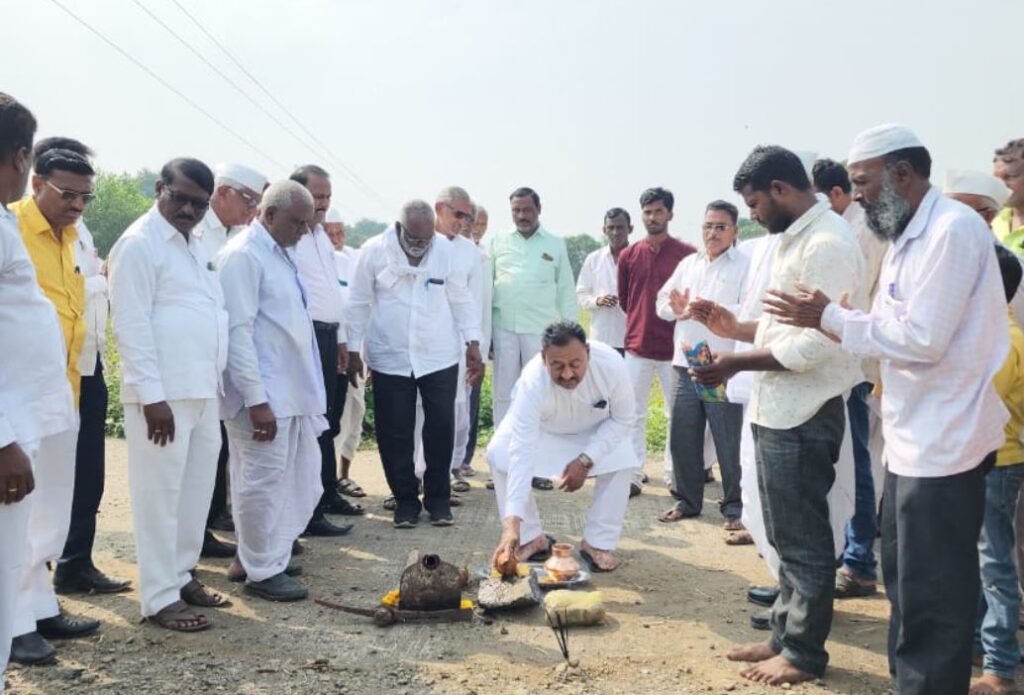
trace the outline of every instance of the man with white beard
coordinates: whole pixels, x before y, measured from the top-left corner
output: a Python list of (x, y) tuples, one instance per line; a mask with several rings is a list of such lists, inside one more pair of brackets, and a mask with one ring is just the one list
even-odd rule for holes
[(888, 124), (864, 131), (855, 138), (848, 159), (855, 200), (865, 207), (868, 223), (877, 235), (893, 242), (880, 273), (879, 291), (869, 313), (846, 307), (839, 296), (834, 303), (828, 293), (810, 286), (777, 295), (765, 308), (786, 324), (819, 329), (839, 341), (845, 352), (880, 360), (886, 472), (882, 514), (882, 568), (890, 604), (889, 665), (900, 695), (959, 695), (968, 691), (980, 584), (977, 546), (985, 505), (985, 477), (1005, 439), (1004, 428), (1009, 416), (992, 383), (1010, 348), (1004, 291), (990, 232), (981, 217), (962, 204), (943, 197), (930, 183), (931, 156), (914, 133), (904, 126)]
[[(422, 200), (412, 200), (403, 206), (400, 218), (392, 227), (363, 245), (352, 286), (346, 330), (354, 346), (362, 344), (374, 383), (376, 434), (387, 481), (396, 502), (393, 523), (396, 528), (415, 528), (425, 507), (434, 526), (452, 526), (450, 477), (455, 426), (454, 408), (461, 355), (464, 351), (467, 374), (474, 375), (483, 368), (479, 350), (479, 309), (466, 286), (464, 273), (458, 272), (451, 242), (435, 231), (434, 209)], [(421, 503), (414, 461), (416, 399), (423, 401), (424, 423), (422, 433), (426, 469), (423, 475), (423, 499)], [(349, 373), (363, 374), (361, 352), (350, 350)]]
[(306, 304), (306, 296), (293, 256), (294, 248), (314, 218), (314, 197), (295, 180), (272, 183), (263, 196), (260, 218), (231, 242), (220, 255), (220, 276), (232, 332), (221, 408), (230, 443), (233, 512), (238, 540), (238, 556), (227, 574), (236, 581), (246, 577), (245, 592), (272, 601), (304, 600), (309, 592), (291, 577), (300, 570), (289, 565), (294, 540), (304, 529), (321, 496), (319, 436), (327, 429), (323, 381), (313, 323)]

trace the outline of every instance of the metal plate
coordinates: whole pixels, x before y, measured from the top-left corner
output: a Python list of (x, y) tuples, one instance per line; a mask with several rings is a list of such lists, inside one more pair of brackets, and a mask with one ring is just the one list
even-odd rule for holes
[[(520, 567), (526, 566), (532, 569), (536, 572), (538, 580), (538, 584), (541, 590), (562, 589), (572, 589), (588, 583), (591, 578), (591, 574), (588, 570), (581, 568), (578, 575), (572, 579), (561, 582), (550, 580), (547, 572), (544, 568), (542, 563), (520, 563)], [(491, 566), (481, 566), (474, 572), (475, 576), (481, 579), (493, 578)]]

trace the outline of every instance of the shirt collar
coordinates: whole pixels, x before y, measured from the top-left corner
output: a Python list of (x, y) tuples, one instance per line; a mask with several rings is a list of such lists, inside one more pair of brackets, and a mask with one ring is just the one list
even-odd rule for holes
[[(48, 232), (52, 233), (50, 224), (41, 211), (36, 201), (32, 198), (28, 198), (21, 202), (22, 222), (26, 232), (40, 234)], [(61, 244), (70, 244), (78, 239), (78, 230), (74, 224), (65, 226), (62, 230), (61, 239)]]
[(702, 247), (698, 249), (697, 254), (699, 258), (708, 262), (709, 264), (717, 262), (723, 258), (730, 261), (735, 259), (737, 252), (738, 254), (736, 244), (733, 244), (715, 260), (711, 261), (707, 253), (706, 248)]
[(219, 217), (211, 206), (203, 217), (202, 222), (192, 233), (198, 232), (198, 236), (202, 236), (208, 231), (212, 232), (219, 231), (226, 236), (230, 230), (223, 224)]
[(251, 238), (266, 249), (271, 251), (280, 246), (270, 234), (268, 230), (264, 227), (257, 218), (250, 224), (251, 234)]
[(511, 234), (520, 237), (524, 241), (530, 241), (537, 238), (548, 235), (542, 224), (537, 226), (537, 230), (528, 238), (524, 237), (517, 228), (513, 227)]
[(902, 249), (907, 243), (921, 235), (925, 230), (932, 211), (940, 197), (937, 189), (932, 185), (925, 195), (911, 219), (902, 233), (894, 243), (895, 251)]
[(795, 238), (801, 234), (828, 211), (830, 208), (825, 202), (818, 200), (815, 204), (808, 209), (783, 232), (784, 237)]

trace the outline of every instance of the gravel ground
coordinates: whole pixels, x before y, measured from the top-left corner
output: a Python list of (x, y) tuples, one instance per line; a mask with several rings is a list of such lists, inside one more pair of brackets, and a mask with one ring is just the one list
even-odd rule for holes
[[(61, 599), (69, 613), (101, 619), (104, 627), (94, 637), (60, 644), (60, 658), (55, 666), (7, 670), (11, 693), (224, 693), (281, 695), (304, 693), (514, 693), (746, 693), (777, 692), (745, 682), (724, 655), (730, 645), (764, 638), (749, 627), (749, 615), (757, 609), (744, 600), (747, 586), (770, 582), (767, 571), (753, 547), (726, 547), (714, 499), (722, 492), (717, 484), (707, 487), (710, 501), (702, 518), (665, 526), (654, 517), (670, 505), (658, 461), (647, 465), (652, 481), (642, 496), (632, 500), (620, 553), (625, 562), (620, 571), (596, 577), (593, 584), (604, 593), (609, 618), (604, 626), (572, 630), (568, 644), (579, 666), (567, 669), (541, 609), (458, 624), (377, 628), (367, 618), (330, 611), (313, 603), (274, 604), (246, 596), (224, 576), (228, 561), (201, 561), (199, 578), (233, 598), (233, 607), (211, 612), (215, 627), (201, 634), (178, 634), (140, 623), (136, 593)], [(451, 528), (420, 527), (410, 531), (394, 530), (381, 504), (386, 488), (376, 451), (364, 451), (353, 465), (353, 474), (370, 495), (362, 501), (370, 511), (344, 539), (306, 539), (302, 581), (315, 596), (370, 608), (397, 583), (407, 553), (416, 548), (439, 553), (445, 560), (474, 569), (487, 563), (499, 531), (493, 498), (478, 474)], [(838, 603), (830, 643), (831, 665), (824, 680), (791, 688), (816, 693), (887, 693), (889, 686), (885, 657), (887, 603), (882, 596)], [(107, 491), (100, 517), (96, 564), (112, 575), (135, 578), (125, 447), (121, 441), (109, 439)], [(547, 531), (567, 542), (578, 543), (592, 484), (577, 493), (537, 492)]]

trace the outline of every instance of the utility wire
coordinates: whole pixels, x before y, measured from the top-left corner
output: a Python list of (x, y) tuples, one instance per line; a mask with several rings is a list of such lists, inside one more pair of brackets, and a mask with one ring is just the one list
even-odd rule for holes
[(237, 68), (241, 71), (316, 144), (326, 152), (336, 165), (341, 168), (350, 179), (379, 202), (389, 208), (393, 207), (390, 201), (380, 194), (337, 156), (331, 150), (327, 145), (320, 140), (268, 89), (214, 36), (205, 27), (179, 0), (169, 0), (176, 6), (198, 27), (200, 31), (222, 51)]
[(98, 30), (72, 11), (58, 0), (49, 0), (56, 6), (128, 60), (161, 85), (173, 93), (230, 135), (279, 168), (286, 169), (287, 167), (234, 130), (175, 87)]

